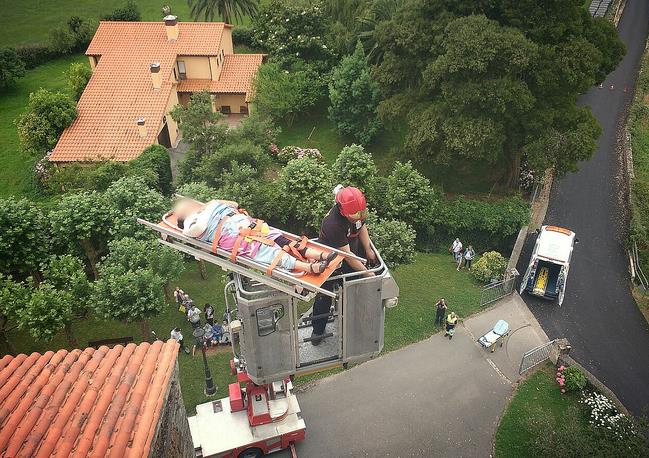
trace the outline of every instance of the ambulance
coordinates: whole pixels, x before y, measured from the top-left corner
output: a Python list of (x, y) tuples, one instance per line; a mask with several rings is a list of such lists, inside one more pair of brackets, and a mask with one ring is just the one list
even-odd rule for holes
[(562, 227), (546, 225), (540, 228), (534, 249), (527, 269), (520, 285), (520, 293), (525, 292), (548, 300), (557, 301), (560, 306), (564, 299), (567, 278), (574, 246), (578, 241), (573, 231)]

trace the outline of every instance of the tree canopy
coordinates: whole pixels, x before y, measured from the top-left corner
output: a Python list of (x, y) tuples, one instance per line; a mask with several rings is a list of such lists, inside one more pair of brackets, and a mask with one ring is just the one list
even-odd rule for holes
[(380, 99), (378, 84), (370, 78), (369, 70), (366, 64), (363, 46), (359, 40), (353, 54), (343, 58), (339, 66), (334, 69), (329, 87), (329, 96), (331, 104), (329, 108), (329, 118), (335, 124), (338, 131), (341, 135), (350, 137), (363, 144), (369, 143), (379, 131), (380, 125), (376, 112)]
[(17, 78), (23, 77), (25, 74), (25, 65), (13, 48), (0, 48), (0, 90), (6, 89), (14, 84)]
[(379, 22), (374, 29), (375, 51), (380, 57), (372, 72), (386, 98), (379, 106), (380, 118), (394, 122), (406, 116), (409, 127), (405, 148), (412, 157), (444, 163), (463, 161), (498, 161), (508, 166), (507, 183), (511, 185), (516, 179), (523, 154), (536, 167), (554, 167), (558, 174), (573, 170), (579, 161), (589, 157), (594, 152), (599, 130), (589, 109), (575, 109), (577, 97), (614, 68), (623, 56), (624, 48), (611, 23), (591, 18), (580, 0), (542, 2), (507, 0), (490, 2), (406, 0), (401, 8), (387, 20)]

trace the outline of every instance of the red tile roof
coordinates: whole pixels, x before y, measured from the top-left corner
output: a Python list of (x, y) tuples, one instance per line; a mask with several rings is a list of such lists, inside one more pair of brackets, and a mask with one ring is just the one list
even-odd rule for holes
[(186, 92), (188, 93), (206, 90), (213, 93), (246, 94), (246, 102), (250, 101), (253, 79), (259, 67), (262, 63), (265, 55), (261, 54), (243, 54), (233, 55), (229, 54), (224, 57), (223, 68), (217, 81), (206, 79), (189, 79), (180, 81), (177, 86), (177, 91), (181, 93)]
[(93, 456), (140, 457), (148, 455), (162, 409), (166, 388), (173, 373), (178, 352), (178, 342), (171, 340), (165, 343), (160, 342), (95, 349), (36, 353), (30, 355), (6, 356), (0, 359), (0, 456), (7, 457)]
[[(85, 54), (101, 56), (90, 80), (77, 105), (78, 116), (71, 126), (64, 131), (50, 158), (54, 162), (93, 160), (108, 160), (127, 161), (140, 155), (143, 149), (154, 143), (161, 126), (173, 84), (171, 72), (178, 55), (216, 55), (220, 52), (223, 28), (231, 26), (221, 23), (178, 23), (179, 35), (176, 41), (168, 41), (164, 22), (101, 22)], [(149, 66), (153, 62), (161, 63), (162, 87), (157, 90), (153, 88)], [(144, 116), (148, 134), (143, 138), (139, 136), (136, 120)]]

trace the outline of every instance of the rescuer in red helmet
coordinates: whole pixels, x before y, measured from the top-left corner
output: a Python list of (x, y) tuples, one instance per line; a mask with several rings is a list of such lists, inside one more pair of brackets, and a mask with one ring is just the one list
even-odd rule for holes
[[(371, 243), (367, 228), (364, 222), (368, 215), (365, 196), (360, 190), (352, 186), (346, 187), (339, 185), (334, 190), (336, 203), (322, 221), (320, 229), (318, 241), (323, 244), (367, 259), (370, 266), (376, 262), (376, 255), (371, 247)], [(320, 294), (316, 296), (312, 314), (317, 315), (328, 314), (331, 304), (331, 297)], [(313, 321), (312, 345), (318, 345), (322, 339), (327, 321), (327, 317)], [(369, 270), (362, 262), (355, 259), (346, 258), (342, 267), (343, 273)], [(323, 287), (333, 291), (333, 282), (326, 282)], [(368, 276), (375, 275), (371, 272), (366, 272)]]

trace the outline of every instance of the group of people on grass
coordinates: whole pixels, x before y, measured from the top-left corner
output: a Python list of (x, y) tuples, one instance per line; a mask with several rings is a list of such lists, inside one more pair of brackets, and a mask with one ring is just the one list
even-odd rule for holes
[[(174, 295), (179, 311), (186, 314), (186, 318), (194, 329), (203, 328), (202, 345), (206, 347), (216, 346), (230, 343), (230, 317), (227, 311), (223, 314), (223, 318), (221, 322), (214, 322), (215, 309), (211, 304), (206, 303), (202, 312), (183, 290), (178, 287), (175, 288)], [(180, 326), (171, 330), (170, 336), (179, 342), (181, 351), (189, 354), (189, 350), (185, 347), (182, 332)], [(203, 324), (201, 320), (201, 314), (205, 314), (205, 323)], [(197, 344), (195, 343), (192, 350), (193, 355), (196, 350)]]
[(457, 237), (449, 248), (449, 252), (452, 254), (454, 261), (457, 265), (457, 269), (458, 271), (464, 267), (471, 268), (472, 262), (476, 254), (474, 249), (470, 243), (464, 250), (463, 244)]

